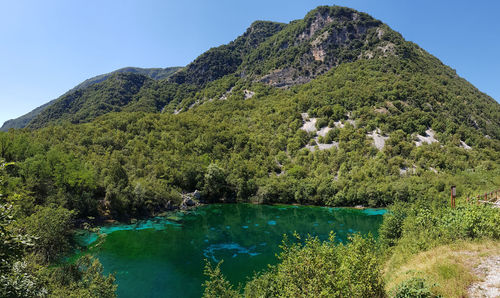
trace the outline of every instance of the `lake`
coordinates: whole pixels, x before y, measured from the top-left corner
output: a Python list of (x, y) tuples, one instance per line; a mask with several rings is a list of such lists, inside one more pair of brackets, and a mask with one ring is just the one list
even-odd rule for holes
[(244, 282), (256, 272), (267, 268), (267, 264), (276, 264), (275, 254), (280, 252), (279, 246), (285, 233), (291, 236), (294, 231), (303, 236), (310, 235), (317, 236), (321, 239), (327, 239), (330, 231), (336, 232), (336, 241), (345, 241), (350, 233), (359, 232), (363, 234), (371, 233), (376, 236), (385, 210), (377, 209), (358, 209), (302, 206), (277, 206), (242, 204), (214, 204), (200, 207), (193, 211), (185, 213), (179, 212), (165, 218), (159, 217), (129, 225), (101, 226), (101, 233), (106, 235), (105, 240), (95, 248), (92, 244), (97, 238), (96, 234), (83, 233), (78, 236), (78, 241), (83, 245), (90, 245), (89, 252), (97, 256), (103, 265), (106, 273), (115, 272), (118, 285), (118, 297), (200, 297), (203, 292), (202, 284), (205, 279), (203, 271), (206, 259), (213, 263), (223, 260), (222, 271), (229, 281), (235, 284)]

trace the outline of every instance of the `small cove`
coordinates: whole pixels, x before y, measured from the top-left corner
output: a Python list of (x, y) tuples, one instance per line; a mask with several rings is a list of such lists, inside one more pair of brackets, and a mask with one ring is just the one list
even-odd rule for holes
[(284, 234), (291, 236), (294, 231), (303, 236), (309, 235), (316, 236), (323, 240), (328, 238), (330, 231), (334, 231), (338, 242), (346, 241), (349, 234), (357, 232), (364, 234), (371, 233), (376, 237), (385, 209), (367, 209), (335, 208), (304, 206), (277, 206), (242, 204), (214, 204), (200, 207), (187, 213), (180, 213), (164, 218), (158, 217), (128, 225), (105, 226), (100, 229), (101, 234), (106, 234), (105, 242), (93, 249), (91, 244), (98, 238), (96, 234), (80, 234), (77, 240), (84, 246), (90, 245), (89, 252), (97, 256), (103, 265), (106, 273), (115, 272), (117, 280), (119, 297), (200, 297), (203, 291), (202, 284), (205, 279), (203, 272), (205, 258), (215, 263), (223, 259), (222, 272), (233, 283), (243, 283), (256, 272), (266, 269), (268, 264), (274, 264)]

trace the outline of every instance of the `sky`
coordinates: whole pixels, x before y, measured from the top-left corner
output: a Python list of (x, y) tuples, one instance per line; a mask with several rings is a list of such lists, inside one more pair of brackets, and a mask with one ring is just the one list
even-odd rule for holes
[(315, 0), (182, 0), (70, 0), (32, 0), (0, 0), (0, 124), (9, 119), (16, 118), (57, 97), (86, 79), (127, 66), (152, 67), (184, 66), (208, 49), (227, 43), (243, 33), (254, 20), (267, 20), (287, 23), (293, 20), (303, 18), (307, 12), (320, 5), (336, 5), (347, 6), (367, 13), (389, 25), (393, 29), (399, 32), (408, 40), (413, 41), (451, 67), (480, 90), (500, 101), (500, 23), (498, 17), (500, 1), (486, 0), (467, 1), (463, 0), (378, 0), (319, 1)]

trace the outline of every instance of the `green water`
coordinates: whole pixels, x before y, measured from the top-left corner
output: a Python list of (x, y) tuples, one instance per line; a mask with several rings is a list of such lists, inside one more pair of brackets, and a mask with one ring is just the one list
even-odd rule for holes
[[(330, 231), (335, 231), (338, 241), (346, 241), (348, 234), (356, 232), (377, 234), (377, 230), (382, 221), (382, 214), (386, 211), (372, 209), (362, 210), (298, 206), (272, 206), (243, 204), (206, 205), (186, 214), (179, 213), (167, 218), (156, 218), (131, 225), (101, 227), (101, 233), (107, 233), (106, 240), (98, 247), (89, 250), (101, 260), (106, 273), (115, 272), (117, 280), (119, 297), (200, 297), (202, 293), (204, 258), (216, 262), (223, 259), (222, 271), (232, 283), (245, 282), (255, 271), (259, 271), (276, 262), (275, 253), (279, 252), (279, 245), (285, 233), (290, 235), (295, 231), (302, 235), (310, 234), (326, 240)], [(79, 242), (87, 245), (96, 240), (97, 235), (80, 235)]]

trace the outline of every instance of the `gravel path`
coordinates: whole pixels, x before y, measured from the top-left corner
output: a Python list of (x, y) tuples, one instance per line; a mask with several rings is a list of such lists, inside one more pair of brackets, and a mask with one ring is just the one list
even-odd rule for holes
[(481, 281), (475, 283), (470, 286), (468, 292), (470, 297), (500, 297), (500, 255), (495, 255), (483, 259), (481, 263), (473, 270), (480, 278), (481, 276)]

